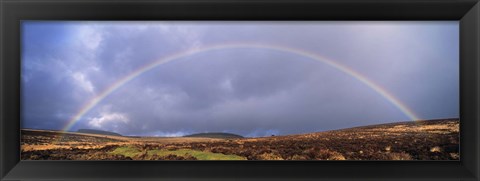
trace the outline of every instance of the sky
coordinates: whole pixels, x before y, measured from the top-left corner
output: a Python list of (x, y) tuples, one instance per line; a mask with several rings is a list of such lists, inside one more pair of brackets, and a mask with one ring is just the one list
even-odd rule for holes
[(176, 136), (204, 132), (227, 132), (249, 137), (308, 133), (366, 125), (421, 119), (459, 118), (459, 26), (458, 21), (279, 21), (148, 21), (142, 22), (114, 21), (22, 21), (22, 128), (61, 130), (95, 129), (115, 132), (125, 135), (150, 136)]

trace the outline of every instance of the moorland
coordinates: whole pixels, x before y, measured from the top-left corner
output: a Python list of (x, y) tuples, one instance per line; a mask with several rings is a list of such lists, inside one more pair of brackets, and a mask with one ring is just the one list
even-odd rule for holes
[(178, 137), (151, 137), (123, 136), (100, 131), (85, 130), (78, 132), (69, 132), (46, 130), (21, 129), (21, 160), (28, 160), (459, 160), (459, 119), (438, 119), (434, 120), (411, 121), (374, 125), (335, 130), (302, 134), (247, 138), (238, 135), (227, 133), (202, 133)]

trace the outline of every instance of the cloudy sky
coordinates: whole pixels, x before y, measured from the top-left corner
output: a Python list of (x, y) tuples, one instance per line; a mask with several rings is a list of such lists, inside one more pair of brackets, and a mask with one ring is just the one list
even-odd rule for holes
[(97, 129), (117, 132), (124, 135), (173, 136), (202, 132), (229, 132), (247, 136), (280, 135), (313, 132), (364, 125), (411, 120), (407, 114), (377, 91), (357, 78), (330, 65), (294, 52), (247, 46), (252, 44), (298, 50), (324, 57), (330, 61), (354, 71), (381, 88), (421, 119), (448, 118), (459, 117), (459, 62), (458, 21), (418, 22), (210, 22), (167, 21), (151, 22), (67, 22), (23, 21), (22, 26), (22, 128), (63, 129), (85, 106), (120, 80), (145, 66), (169, 56), (206, 47), (236, 44), (248, 45), (242, 48), (221, 48), (189, 54), (152, 68), (121, 85), (79, 117), (69, 130), (74, 131), (83, 128)]

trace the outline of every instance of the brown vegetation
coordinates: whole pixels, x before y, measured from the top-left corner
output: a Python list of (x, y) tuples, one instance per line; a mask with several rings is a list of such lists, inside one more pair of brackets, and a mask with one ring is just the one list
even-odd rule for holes
[[(226, 155), (235, 155), (243, 157), (249, 160), (459, 160), (459, 121), (455, 119), (441, 120), (417, 121), (368, 126), (332, 131), (295, 135), (253, 138), (216, 139), (210, 138), (140, 138), (66, 133), (46, 131), (22, 130), (22, 147), (21, 160), (28, 160), (194, 160), (198, 158), (191, 155), (147, 155), (150, 150), (176, 150), (185, 149), (205, 152), (214, 154), (219, 153)], [(112, 150), (126, 146), (133, 146), (140, 153), (133, 156), (126, 156), (112, 153)]]

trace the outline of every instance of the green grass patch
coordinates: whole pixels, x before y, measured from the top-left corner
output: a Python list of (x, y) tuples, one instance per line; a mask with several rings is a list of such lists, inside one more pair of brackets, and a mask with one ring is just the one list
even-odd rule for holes
[[(167, 156), (171, 154), (174, 155), (181, 156), (190, 155), (198, 159), (199, 160), (246, 160), (246, 158), (244, 157), (239, 156), (235, 155), (227, 155), (219, 153), (206, 152), (197, 150), (186, 149), (172, 150), (168, 150), (161, 149), (157, 150), (148, 150), (147, 153), (147, 158), (151, 157), (155, 154), (159, 156)], [(122, 155), (128, 157), (133, 157), (141, 153), (142, 151), (134, 147), (128, 146), (123, 146), (115, 149), (111, 152), (110, 151), (111, 154)]]
[(180, 156), (190, 155), (198, 159), (199, 160), (246, 160), (246, 158), (240, 156), (234, 155), (227, 155), (219, 153), (206, 152), (202, 151), (187, 149), (180, 149), (178, 150), (171, 150), (173, 151), (167, 150), (150, 150), (148, 151), (148, 155), (152, 155), (156, 154), (159, 156), (166, 156), (170, 154)]
[(122, 155), (128, 157), (133, 157), (138, 154), (142, 152), (138, 149), (130, 146), (121, 146), (123, 147), (118, 147), (114, 150), (111, 152), (110, 152), (111, 154)]

